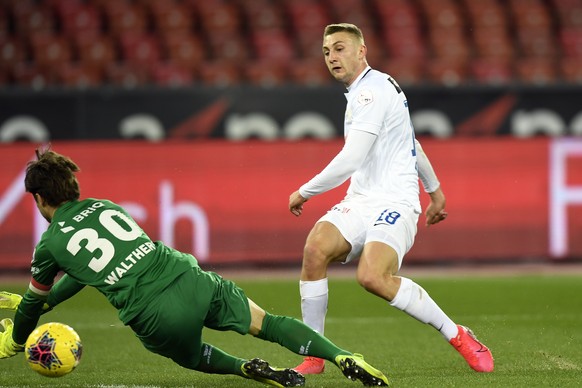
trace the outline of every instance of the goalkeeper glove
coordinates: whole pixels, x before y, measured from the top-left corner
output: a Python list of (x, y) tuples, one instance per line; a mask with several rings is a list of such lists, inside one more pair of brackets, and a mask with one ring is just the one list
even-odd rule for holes
[[(0, 309), (3, 309), (15, 311), (23, 298), (21, 295), (7, 292), (5, 291), (0, 291)], [(54, 308), (46, 303), (44, 303), (41, 314), (45, 314)]]
[(0, 321), (0, 325), (4, 328), (4, 332), (0, 332), (0, 358), (6, 358), (11, 357), (16, 355), (16, 352), (24, 351), (24, 346), (20, 345), (15, 342), (12, 337), (13, 327), (13, 322), (10, 318), (5, 318)]
[(20, 303), (22, 299), (22, 296), (18, 294), (10, 293), (5, 291), (1, 291), (0, 294), (0, 309), (4, 309), (11, 310), (15, 311)]

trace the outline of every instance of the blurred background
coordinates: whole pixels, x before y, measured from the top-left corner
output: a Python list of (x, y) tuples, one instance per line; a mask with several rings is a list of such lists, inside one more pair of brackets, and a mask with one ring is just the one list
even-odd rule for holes
[(22, 186), (22, 173), (36, 146), (51, 142), (55, 151), (71, 156), (81, 167), (82, 195), (109, 198), (125, 206), (152, 237), (193, 253), (208, 266), (295, 266), (300, 263), (304, 240), (313, 223), (344, 195), (346, 185), (310, 201), (302, 218), (292, 217), (287, 209), (288, 195), (322, 169), (343, 145), (344, 88), (330, 77), (321, 54), (322, 31), (328, 23), (351, 22), (363, 29), (371, 67), (391, 74), (406, 92), (415, 129), (439, 176), (448, 200), (449, 220), (428, 230), (421, 215), (417, 240), (406, 261), (411, 264), (582, 263), (582, 0), (0, 0), (0, 270), (27, 268), (34, 243), (46, 227)]
[(36, 89), (52, 86), (87, 88), (108, 85), (130, 87), (144, 85), (176, 86), (193, 84), (222, 87), (243, 84), (274, 86), (290, 84), (316, 86), (332, 83), (322, 62), (321, 41), (323, 27), (330, 23), (346, 21), (356, 24), (363, 30), (369, 50), (368, 59), (376, 68), (388, 71), (403, 84), (432, 84), (449, 86), (464, 84), (498, 85), (518, 83), (540, 85), (582, 82), (582, 2), (574, 0), (247, 0), (1, 0), (0, 7), (1, 84), (9, 86), (21, 86)]

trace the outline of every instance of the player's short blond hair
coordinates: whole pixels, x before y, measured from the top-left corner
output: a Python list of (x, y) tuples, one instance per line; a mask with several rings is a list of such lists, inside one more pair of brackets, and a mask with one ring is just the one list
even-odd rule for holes
[(365, 44), (363, 34), (359, 27), (353, 24), (349, 23), (338, 23), (336, 24), (331, 24), (326, 26), (324, 32), (323, 36), (324, 38), (329, 35), (339, 32), (346, 32), (354, 36), (359, 40), (361, 44)]

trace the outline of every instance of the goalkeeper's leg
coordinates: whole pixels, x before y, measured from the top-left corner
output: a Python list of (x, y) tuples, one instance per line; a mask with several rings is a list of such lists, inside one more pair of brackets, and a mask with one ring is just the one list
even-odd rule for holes
[(351, 353), (338, 347), (325, 337), (321, 335), (311, 328), (295, 318), (273, 315), (265, 312), (261, 329), (257, 337), (268, 341), (277, 343), (293, 352), (297, 354), (318, 357), (335, 363), (335, 360), (338, 355), (351, 355)]
[(195, 369), (202, 372), (216, 374), (232, 374), (251, 379), (270, 385), (280, 387), (305, 386), (305, 378), (297, 372), (291, 369), (275, 368), (271, 366), (266, 361), (256, 358), (252, 360), (246, 360), (235, 357), (209, 344), (203, 343), (200, 356), (200, 361)]
[(202, 346), (199, 359), (200, 361), (196, 367), (183, 365), (202, 372), (216, 374), (233, 374), (245, 377), (241, 369), (242, 366), (247, 360), (235, 357), (207, 343), (203, 343)]
[(258, 337), (269, 341), (278, 343), (290, 350), (298, 354), (310, 356), (328, 360), (338, 366), (345, 376), (352, 380), (360, 380), (364, 385), (375, 386), (389, 386), (388, 380), (384, 374), (364, 361), (363, 355), (358, 354), (353, 354), (338, 347), (330, 341), (297, 319), (283, 316), (277, 316), (265, 313), (261, 330), (258, 335)]

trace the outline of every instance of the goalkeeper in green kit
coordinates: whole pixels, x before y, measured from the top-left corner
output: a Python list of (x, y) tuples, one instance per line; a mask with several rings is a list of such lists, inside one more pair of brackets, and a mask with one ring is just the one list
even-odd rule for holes
[[(98, 289), (118, 311), (120, 320), (130, 327), (148, 350), (171, 359), (183, 367), (207, 373), (236, 375), (280, 387), (305, 385), (305, 377), (291, 369), (274, 368), (259, 358), (248, 360), (235, 357), (203, 341), (202, 327), (223, 331), (229, 330), (277, 343), (297, 354), (326, 359), (337, 365), (347, 378), (360, 381), (365, 385), (387, 386), (388, 381), (384, 374), (366, 363), (361, 355), (341, 349), (297, 319), (269, 314), (249, 299), (241, 288), (212, 272), (202, 271), (193, 255), (177, 251), (159, 242), (153, 242), (122, 207), (103, 199), (80, 199), (80, 190), (75, 174), (79, 169), (72, 160), (51, 150), (37, 150), (37, 160), (28, 163), (25, 178), (25, 190), (33, 195), (39, 211), (50, 224), (35, 249), (31, 266), (32, 279), (24, 296), (4, 292), (0, 293), (0, 308), (16, 310), (14, 321), (7, 319), (0, 321), (4, 329), (0, 334), (0, 358), (10, 357), (21, 351), (28, 336), (35, 328), (41, 315), (74, 295), (87, 285)], [(55, 284), (54, 279), (61, 270), (64, 274)]]

